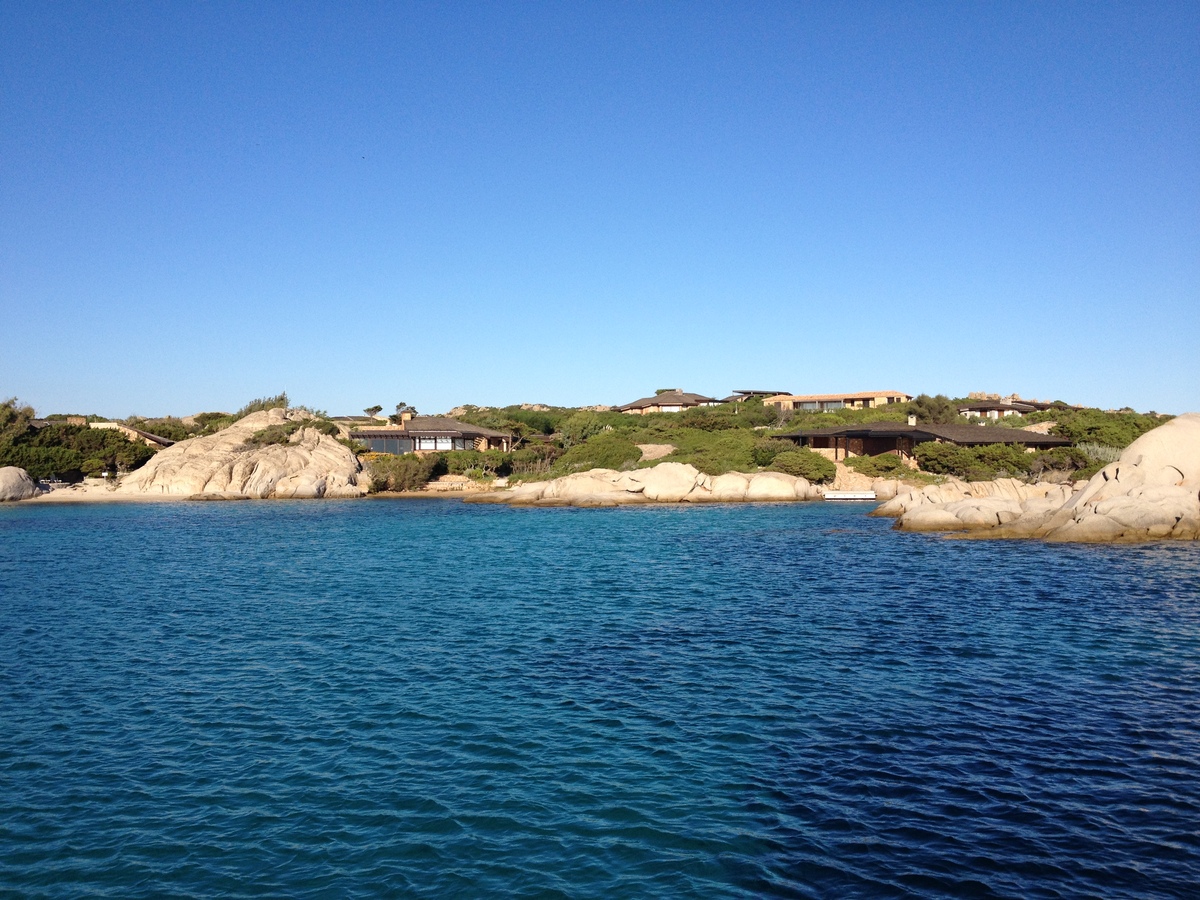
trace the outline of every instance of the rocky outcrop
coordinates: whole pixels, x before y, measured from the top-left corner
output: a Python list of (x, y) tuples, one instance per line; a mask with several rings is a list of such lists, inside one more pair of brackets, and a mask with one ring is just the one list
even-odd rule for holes
[(1142, 436), (1088, 482), (1074, 485), (1024, 485), (1009, 479), (977, 484), (950, 482), (901, 495), (877, 509), (876, 514), (898, 516), (897, 528), (918, 531), (963, 531), (974, 537), (1031, 537), (1068, 542), (1142, 541), (1162, 538), (1200, 540), (1200, 414), (1185, 414)]
[(275, 409), (251, 414), (214, 435), (187, 439), (159, 452), (141, 468), (123, 478), (116, 494), (184, 497), (197, 496), (219, 496), (224, 498), (291, 499), (360, 497), (366, 493), (368, 482), (356, 457), (344, 444), (311, 428), (299, 428), (286, 443), (257, 446), (245, 443), (248, 437), (269, 426), (304, 421), (312, 417), (306, 411)]
[(18, 501), (32, 498), (39, 495), (41, 491), (25, 470), (17, 467), (0, 467), (0, 502)]
[(661, 463), (653, 467), (623, 472), (600, 469), (565, 476), (548, 481), (525, 484), (507, 490), (465, 498), (467, 502), (498, 503), (545, 506), (617, 506), (652, 502), (677, 503), (784, 501), (820, 499), (822, 492), (803, 478), (772, 472), (748, 474), (732, 473), (711, 477), (689, 465), (677, 463)]

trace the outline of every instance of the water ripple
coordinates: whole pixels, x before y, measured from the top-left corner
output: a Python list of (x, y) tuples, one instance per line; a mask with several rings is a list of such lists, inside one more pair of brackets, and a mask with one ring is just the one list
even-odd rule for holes
[(952, 541), (893, 532), (855, 507), (816, 505), (590, 510), (475, 507), (441, 501), (2, 508), (0, 523), (0, 893), (24, 896), (170, 896), (861, 897), (1191, 897), (1200, 873), (1200, 548), (1183, 544), (1109, 548)]

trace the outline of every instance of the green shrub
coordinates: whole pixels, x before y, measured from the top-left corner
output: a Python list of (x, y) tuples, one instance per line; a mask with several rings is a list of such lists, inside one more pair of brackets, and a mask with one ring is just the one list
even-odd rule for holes
[(1063, 472), (1075, 472), (1088, 466), (1092, 461), (1084, 451), (1075, 447), (1060, 447), (1033, 453), (1030, 464), (1030, 473), (1036, 476), (1046, 472), (1058, 471)]
[(478, 473), (485, 476), (505, 476), (512, 472), (512, 454), (496, 450), (481, 451), (467, 450), (465, 451), (451, 451), (443, 454), (446, 461), (447, 469), (450, 474), (465, 474)]
[(1122, 449), (1109, 446), (1093, 442), (1082, 442), (1077, 445), (1079, 450), (1083, 451), (1091, 462), (1101, 462), (1105, 464), (1117, 461), (1122, 453)]
[(618, 469), (637, 462), (641, 457), (641, 452), (637, 446), (627, 438), (615, 432), (603, 432), (567, 450), (554, 464), (552, 470), (556, 474), (565, 474), (597, 468)]
[(569, 448), (582, 443), (592, 437), (606, 430), (606, 425), (603, 418), (597, 412), (584, 410), (571, 415), (561, 422), (559, 429), (564, 447)]
[(790, 441), (772, 438), (762, 438), (755, 441), (751, 451), (751, 458), (755, 465), (762, 467), (770, 466), (776, 457), (781, 453), (796, 449), (796, 445)]
[(705, 474), (717, 475), (732, 471), (751, 472), (757, 467), (753, 457), (753, 449), (758, 438), (755, 432), (747, 429), (728, 429), (711, 432), (688, 428), (681, 429), (665, 437), (663, 443), (668, 441), (676, 446), (676, 450), (662, 460), (692, 465)]
[(249, 402), (232, 416), (235, 421), (254, 412), (263, 411), (279, 408), (289, 408), (289, 399), (286, 392), (281, 392), (279, 395), (257, 398)]
[(861, 474), (871, 477), (898, 478), (911, 474), (912, 469), (908, 467), (898, 455), (891, 453), (885, 453), (877, 456), (862, 456), (850, 457), (844, 460), (845, 465)]
[(290, 421), (271, 425), (254, 433), (243, 442), (253, 446), (263, 446), (288, 443), (297, 432), (305, 428), (310, 428), (326, 435), (336, 437), (340, 436), (340, 431), (334, 423), (326, 419), (315, 418), (297, 421)]
[(131, 427), (176, 442), (191, 438), (197, 429), (195, 428), (190, 429), (178, 419), (171, 417), (156, 419), (144, 419), (132, 417), (124, 422)]
[(970, 481), (983, 481), (1003, 477), (1026, 477), (1031, 471), (1033, 458), (1021, 445), (1007, 444), (996, 444), (973, 447), (963, 447), (947, 443), (927, 442), (915, 445), (914, 453), (922, 469), (931, 473), (952, 475)]
[(433, 479), (447, 473), (447, 465), (444, 456), (440, 454), (433, 454), (423, 457), (416, 454), (392, 455), (370, 455), (364, 460), (371, 476), (370, 490), (374, 492), (385, 491), (418, 491)]
[(771, 468), (790, 475), (803, 477), (813, 483), (825, 483), (833, 480), (837, 472), (835, 463), (823, 456), (805, 448), (787, 450), (775, 456)]
[(958, 409), (960, 403), (941, 394), (934, 396), (926, 394), (920, 394), (906, 404), (906, 414), (914, 415), (920, 424), (950, 424), (961, 423), (962, 419)]
[(78, 425), (56, 424), (37, 429), (27, 425), (23, 430), (12, 429), (0, 439), (0, 466), (12, 465), (23, 468), (35, 479), (57, 477), (66, 481), (76, 481), (95, 471), (128, 471), (138, 468), (154, 455), (154, 451), (140, 442), (131, 441), (117, 430), (94, 429)]
[(512, 474), (517, 476), (544, 475), (549, 473), (555, 461), (562, 455), (563, 451), (558, 447), (552, 444), (538, 443), (532, 443), (527, 446), (514, 451), (510, 454)]
[(1143, 434), (1165, 423), (1169, 417), (1160, 417), (1155, 414), (1141, 414), (1131, 411), (1107, 412), (1096, 409), (1051, 409), (1029, 416), (1026, 420), (1041, 421), (1056, 421), (1054, 433), (1069, 438), (1074, 444), (1093, 443), (1123, 449)]

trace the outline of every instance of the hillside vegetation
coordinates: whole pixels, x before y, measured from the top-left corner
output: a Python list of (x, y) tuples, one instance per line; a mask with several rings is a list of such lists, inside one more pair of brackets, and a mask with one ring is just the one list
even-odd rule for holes
[[(528, 409), (516, 406), (486, 409), (467, 407), (456, 416), (469, 423), (505, 431), (518, 437), (517, 449), (507, 454), (457, 452), (455, 464), (407, 464), (402, 482), (411, 487), (413, 479), (458, 471), (483, 479), (504, 475), (515, 481), (550, 478), (594, 468), (629, 469), (665, 462), (687, 463), (710, 475), (775, 469), (801, 475), (817, 483), (833, 478), (834, 466), (818, 454), (797, 448), (773, 435), (798, 430), (886, 421), (905, 422), (911, 414), (921, 424), (965, 424), (957, 409), (966, 399), (921, 395), (910, 402), (863, 410), (781, 411), (754, 401), (642, 416), (575, 408)], [(1058, 423), (1051, 431), (1083, 445), (1029, 454), (1012, 447), (961, 448), (937, 443), (920, 446), (917, 456), (926, 475), (915, 474), (893, 456), (850, 459), (849, 466), (872, 477), (930, 479), (930, 473), (979, 480), (1003, 476), (1032, 479), (1058, 472), (1065, 476), (1087, 477), (1140, 435), (1165, 421), (1157, 415), (1070, 408), (1064, 405), (1034, 415), (991, 423), (1011, 427), (1050, 421)], [(653, 462), (641, 462), (640, 444), (670, 444), (675, 450)]]

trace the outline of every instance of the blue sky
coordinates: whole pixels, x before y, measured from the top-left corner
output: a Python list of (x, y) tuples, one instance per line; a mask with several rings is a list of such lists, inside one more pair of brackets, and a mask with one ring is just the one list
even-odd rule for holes
[(236, 408), (253, 397), (286, 389), (294, 401), (342, 414), (404, 400), (429, 413), (463, 403), (620, 404), (667, 386), (722, 396), (736, 387), (825, 393), (880, 388), (959, 394), (976, 389), (1171, 412), (1200, 409), (1200, 5), (1193, 3), (858, 3), (56, 4), (10, 2), (0, 5), (0, 388), (48, 412), (152, 415)]

